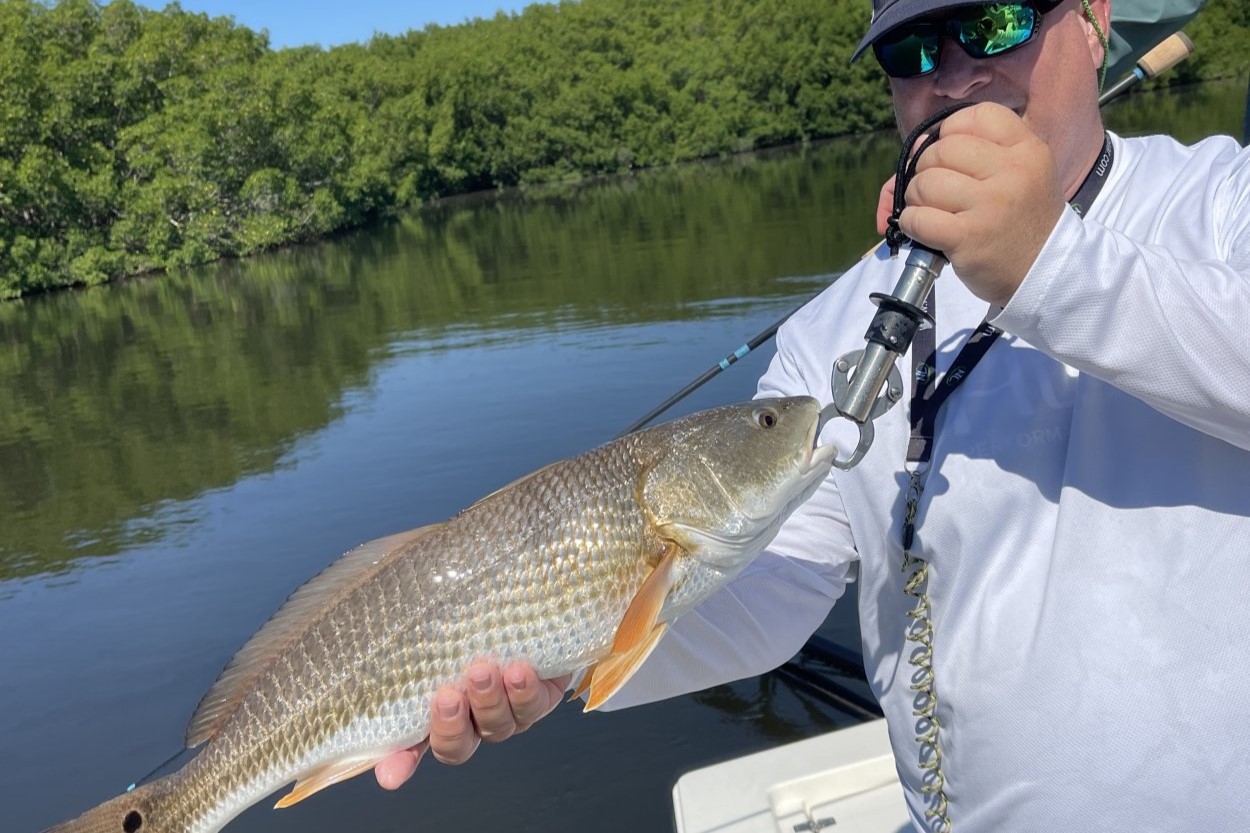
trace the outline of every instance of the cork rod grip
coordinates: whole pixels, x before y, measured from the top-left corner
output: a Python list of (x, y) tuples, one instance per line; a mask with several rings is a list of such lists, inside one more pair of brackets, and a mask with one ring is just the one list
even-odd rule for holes
[(1177, 32), (1153, 48), (1137, 62), (1137, 66), (1144, 72), (1147, 79), (1152, 79), (1167, 71), (1190, 56), (1195, 48), (1191, 39), (1182, 32)]

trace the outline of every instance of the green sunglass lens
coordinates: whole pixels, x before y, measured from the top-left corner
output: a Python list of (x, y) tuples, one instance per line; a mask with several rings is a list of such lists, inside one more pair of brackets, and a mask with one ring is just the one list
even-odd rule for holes
[(976, 7), (956, 19), (959, 40), (971, 53), (981, 57), (992, 56), (1018, 47), (1032, 37), (1037, 21), (1037, 14), (1031, 5), (1013, 3), (1003, 3)]
[(879, 62), (888, 75), (898, 78), (907, 78), (921, 75), (931, 72), (937, 67), (938, 53), (940, 46), (940, 36), (933, 34), (919, 34), (911, 33), (899, 38), (880, 42), (874, 46)]

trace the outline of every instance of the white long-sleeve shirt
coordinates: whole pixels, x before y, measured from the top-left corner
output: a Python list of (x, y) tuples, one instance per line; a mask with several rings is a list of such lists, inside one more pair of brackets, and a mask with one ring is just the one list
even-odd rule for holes
[[(1040, 830), (1250, 831), (1250, 583), (1250, 152), (1221, 137), (1187, 148), (1165, 137), (1113, 138), (1115, 164), (1085, 220), (1067, 210), (1007, 308), (990, 312), (949, 270), (936, 282), (938, 370), (943, 372), (986, 313), (1005, 332), (944, 406), (917, 522), (915, 554), (928, 562), (940, 734), (949, 817), (958, 833)], [(894, 752), (916, 824), (925, 829), (908, 657), (917, 644), (904, 637), (913, 600), (903, 594), (901, 535), (910, 385), (903, 403), (877, 420), (875, 444), (858, 468), (835, 472), (783, 527), (770, 549), (719, 594), (678, 622), (637, 676), (608, 705), (614, 709), (764, 672), (787, 660), (818, 625), (845, 587), (851, 563), (860, 562), (860, 619), (867, 674), (887, 716)], [(808, 394), (830, 402), (830, 371), (836, 358), (863, 345), (863, 334), (875, 311), (868, 293), (891, 291), (904, 264), (881, 251), (857, 266), (791, 319), (778, 334), (776, 356), (759, 385), (760, 396)], [(844, 450), (855, 446), (849, 424), (838, 420), (825, 431)]]

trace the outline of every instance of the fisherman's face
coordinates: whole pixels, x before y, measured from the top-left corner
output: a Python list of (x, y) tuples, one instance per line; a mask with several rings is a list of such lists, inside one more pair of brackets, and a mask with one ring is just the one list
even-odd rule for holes
[[(1080, 0), (1066, 0), (1045, 15), (1039, 35), (1021, 47), (993, 58), (973, 59), (948, 38), (942, 41), (939, 67), (928, 75), (907, 79), (890, 79), (897, 122), (900, 131), (905, 137), (920, 121), (946, 107), (963, 102), (995, 102), (1013, 109), (1050, 148), (1063, 182), (1074, 190), (1088, 170), (1091, 142), (1101, 148), (1102, 126), (1098, 108), (1098, 75), (1103, 53), (1094, 28), (1085, 17)], [(1109, 32), (1110, 0), (1090, 0), (1092, 8), (1104, 32)]]

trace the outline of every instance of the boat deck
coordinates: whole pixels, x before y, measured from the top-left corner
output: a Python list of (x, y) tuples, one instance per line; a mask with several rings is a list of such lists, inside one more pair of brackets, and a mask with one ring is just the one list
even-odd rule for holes
[(674, 815), (677, 833), (809, 833), (835, 828), (841, 833), (904, 833), (913, 830), (897, 775), (884, 720), (873, 720), (860, 725), (767, 750), (686, 773), (673, 788)]

